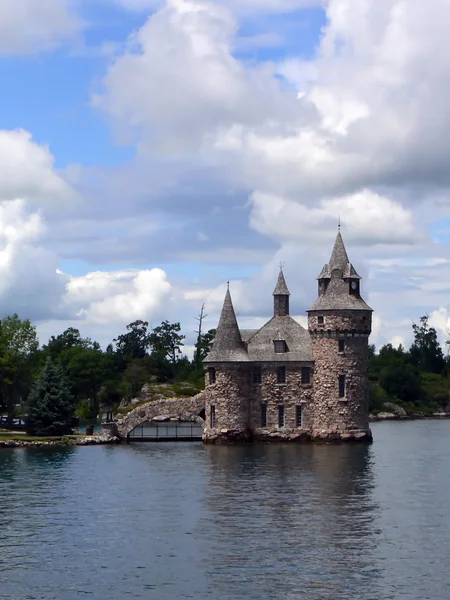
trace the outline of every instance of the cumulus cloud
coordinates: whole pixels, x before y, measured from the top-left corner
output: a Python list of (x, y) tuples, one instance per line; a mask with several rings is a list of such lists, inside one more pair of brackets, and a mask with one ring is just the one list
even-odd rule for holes
[(64, 203), (76, 199), (76, 194), (69, 184), (54, 170), (54, 158), (49, 149), (45, 146), (40, 145), (33, 141), (31, 133), (25, 130), (0, 130), (0, 201), (22, 198), (40, 203)]
[(0, 4), (0, 53), (25, 53), (52, 49), (63, 41), (76, 35), (80, 27), (80, 22), (70, 8), (69, 0), (3, 0)]
[(171, 286), (164, 271), (158, 268), (133, 273), (119, 272), (93, 272), (81, 277), (71, 277), (67, 287), (67, 302), (71, 303), (81, 299), (85, 305), (88, 300), (88, 306), (80, 309), (78, 315), (88, 322), (100, 323), (123, 322), (130, 322), (137, 319), (144, 319), (156, 314), (160, 314), (163, 304), (169, 300), (171, 295)]
[[(208, 161), (230, 161), (242, 180), (258, 189), (275, 193), (301, 194), (314, 202), (322, 196), (350, 194), (363, 187), (381, 186), (401, 186), (418, 182), (432, 185), (438, 180), (448, 182), (447, 156), (450, 142), (441, 133), (449, 119), (446, 97), (442, 82), (448, 80), (450, 65), (439, 50), (446, 44), (450, 8), (446, 0), (432, 0), (436, 10), (428, 10), (420, 0), (402, 1), (330, 0), (326, 8), (328, 20), (316, 57), (309, 61), (291, 57), (277, 66), (271, 63), (249, 64), (232, 56), (238, 23), (229, 6), (197, 0), (180, 1), (172, 0), (152, 15), (132, 40), (129, 50), (112, 64), (103, 82), (103, 90), (95, 101), (123, 127), (138, 127), (141, 144), (147, 149), (164, 146), (165, 151), (177, 155), (187, 148), (196, 150)], [(434, 16), (438, 12), (442, 17), (437, 25)], [(290, 85), (283, 87), (280, 76)]]
[(414, 244), (423, 239), (423, 234), (415, 226), (412, 212), (394, 201), (368, 190), (364, 190), (348, 196), (322, 200), (317, 207), (309, 207), (275, 195), (256, 192), (252, 195), (253, 208), (250, 224), (258, 231), (264, 234), (286, 240), (298, 240), (300, 231), (303, 239), (311, 239), (317, 242), (319, 238), (324, 242), (329, 241), (336, 230), (336, 225), (339, 219), (345, 230), (347, 241), (365, 244)]
[(64, 277), (57, 273), (57, 256), (42, 245), (42, 239), (45, 234), (45, 222), (39, 213), (30, 212), (25, 201), (21, 199), (0, 203), (0, 313), (5, 314), (17, 312), (24, 318), (37, 319), (58, 313), (60, 296), (64, 293), (65, 285)]
[[(292, 113), (294, 106), (288, 107), (290, 99), (282, 94), (271, 69), (264, 66), (247, 67), (233, 56), (231, 51), (238, 25), (236, 19), (230, 11), (217, 3), (194, 0), (172, 0), (152, 16), (130, 41), (130, 48), (111, 65), (103, 81), (103, 93), (96, 95), (93, 102), (110, 114), (123, 127), (131, 127), (146, 150), (154, 152), (155, 148), (174, 155), (182, 154), (202, 146), (206, 137), (236, 122), (245, 122), (249, 126), (256, 125), (269, 116), (275, 117), (276, 111)], [(256, 93), (260, 97), (255, 105)]]

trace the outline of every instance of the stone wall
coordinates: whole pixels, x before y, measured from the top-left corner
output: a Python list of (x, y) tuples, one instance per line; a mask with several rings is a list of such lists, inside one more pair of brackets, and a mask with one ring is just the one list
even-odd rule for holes
[[(313, 439), (352, 439), (370, 441), (371, 437), (369, 426), (368, 394), (368, 337), (371, 325), (371, 313), (367, 311), (343, 311), (337, 314), (315, 311), (310, 313), (308, 318), (311, 337), (313, 355), (315, 359), (313, 416), (311, 432)], [(339, 375), (345, 375), (345, 396), (339, 399)], [(343, 352), (339, 352), (338, 339), (344, 340), (345, 348)], [(318, 324), (317, 315), (324, 314), (324, 325)]]
[(199, 416), (205, 407), (205, 392), (202, 392), (194, 397), (164, 399), (146, 403), (137, 407), (125, 415), (116, 415), (113, 427), (109, 424), (105, 424), (105, 429), (117, 436), (121, 439), (125, 439), (132, 430), (143, 423), (154, 420), (160, 420), (168, 418), (183, 421), (194, 421), (204, 425), (204, 420)]
[[(207, 400), (205, 404), (205, 428), (203, 438), (205, 443), (224, 443), (238, 441), (247, 441), (251, 439), (249, 419), (250, 372), (247, 364), (238, 365), (229, 363), (225, 364), (208, 365), (209, 368), (215, 368), (216, 383), (209, 384), (209, 372), (206, 372), (206, 388)], [(215, 424), (211, 420), (211, 405), (215, 410)]]
[[(313, 393), (313, 363), (289, 363), (285, 364), (262, 364), (261, 384), (255, 384), (251, 386), (250, 406), (250, 419), (252, 431), (257, 439), (264, 439), (268, 437), (272, 440), (292, 436), (296, 437), (302, 432), (309, 430), (312, 424), (312, 413), (311, 409)], [(276, 366), (286, 366), (286, 384), (277, 384)], [(301, 371), (302, 366), (307, 366), (311, 368), (311, 384), (302, 384)], [(284, 406), (285, 423), (283, 427), (278, 426), (278, 408), (280, 404)], [(267, 407), (267, 426), (263, 428), (261, 424), (261, 406), (263, 402)], [(299, 430), (296, 426), (296, 406), (301, 406), (302, 414), (302, 426)]]

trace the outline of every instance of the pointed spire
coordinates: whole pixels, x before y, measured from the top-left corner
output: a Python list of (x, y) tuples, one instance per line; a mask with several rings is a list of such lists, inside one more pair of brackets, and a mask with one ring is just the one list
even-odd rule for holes
[(289, 315), (289, 299), (290, 293), (285, 280), (283, 270), (280, 264), (280, 271), (278, 277), (277, 283), (273, 293), (274, 299), (274, 316), (285, 316)]
[(359, 288), (359, 283), (360, 277), (349, 260), (340, 231), (338, 231), (329, 263), (324, 266), (318, 278), (319, 285), (318, 290), (318, 297), (310, 310), (330, 310), (353, 309), (371, 310), (365, 302), (361, 299)]
[(329, 262), (330, 272), (334, 269), (339, 269), (343, 272), (346, 271), (347, 266), (350, 262), (347, 254), (341, 234), (339, 230), (337, 235), (332, 253)]
[(280, 271), (278, 277), (277, 283), (273, 293), (274, 297), (276, 295), (290, 295), (290, 293), (287, 287), (287, 286), (282, 268), (280, 266)]
[(243, 344), (234, 309), (229, 288), (229, 284), (227, 284), (227, 289), (221, 314), (213, 343), (212, 349), (206, 358), (204, 362), (239, 362), (248, 360), (248, 356)]

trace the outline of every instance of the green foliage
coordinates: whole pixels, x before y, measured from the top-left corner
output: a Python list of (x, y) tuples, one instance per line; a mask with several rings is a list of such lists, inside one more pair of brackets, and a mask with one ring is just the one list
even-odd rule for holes
[(420, 398), (422, 394), (420, 377), (416, 369), (410, 364), (394, 363), (381, 369), (379, 383), (388, 396), (402, 400), (415, 402)]
[(56, 365), (48, 358), (45, 365), (35, 383), (27, 401), (26, 429), (28, 434), (40, 436), (57, 435), (71, 434), (74, 410), (74, 399), (71, 393), (69, 383), (65, 371), (61, 365)]
[(167, 320), (162, 322), (160, 326), (155, 327), (150, 337), (150, 342), (152, 349), (152, 358), (154, 362), (154, 367), (162, 373), (169, 372), (172, 379), (176, 378), (176, 364), (179, 357), (185, 336), (180, 333), (181, 328), (179, 323), (170, 324)]
[(39, 360), (38, 349), (39, 344), (35, 327), (28, 319), (22, 320), (15, 314), (11, 316), (6, 316), (0, 320), (0, 412), (6, 411), (10, 422), (14, 416), (15, 407), (23, 398), (27, 396), (38, 367)]
[(428, 325), (428, 316), (426, 315), (420, 318), (420, 325), (413, 323), (414, 342), (410, 350), (411, 362), (421, 370), (426, 372), (440, 374), (444, 371), (445, 365), (445, 361), (442, 349), (438, 341), (436, 330)]
[(428, 326), (428, 316), (422, 316), (419, 325), (413, 324), (414, 341), (407, 353), (402, 346), (395, 348), (390, 344), (383, 345), (377, 354), (374, 347), (369, 348), (370, 409), (376, 411), (381, 410), (384, 402), (389, 401), (396, 402), (405, 409), (408, 413), (421, 412), (426, 414), (443, 410), (450, 410), (450, 376), (447, 375), (446, 362), (434, 328)]
[(369, 381), (369, 408), (370, 412), (375, 414), (383, 410), (383, 404), (392, 400), (383, 388), (376, 382)]
[(117, 352), (125, 362), (135, 359), (140, 359), (145, 357), (151, 344), (150, 335), (148, 332), (148, 321), (137, 320), (126, 326), (127, 333), (118, 336), (114, 341), (116, 344)]

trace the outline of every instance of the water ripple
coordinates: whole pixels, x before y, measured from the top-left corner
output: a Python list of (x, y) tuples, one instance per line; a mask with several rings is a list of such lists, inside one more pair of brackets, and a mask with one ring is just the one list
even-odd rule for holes
[(125, 598), (168, 600), (189, 598), (222, 600), (361, 599), (447, 600), (450, 592), (450, 510), (447, 503), (450, 491), (450, 465), (448, 459), (450, 422), (420, 422), (414, 423), (385, 423), (374, 426), (375, 443), (372, 447), (290, 446), (206, 447), (199, 444), (146, 444), (115, 447), (4, 450), (0, 452), (0, 600), (73, 600), (86, 597), (113, 600)]

